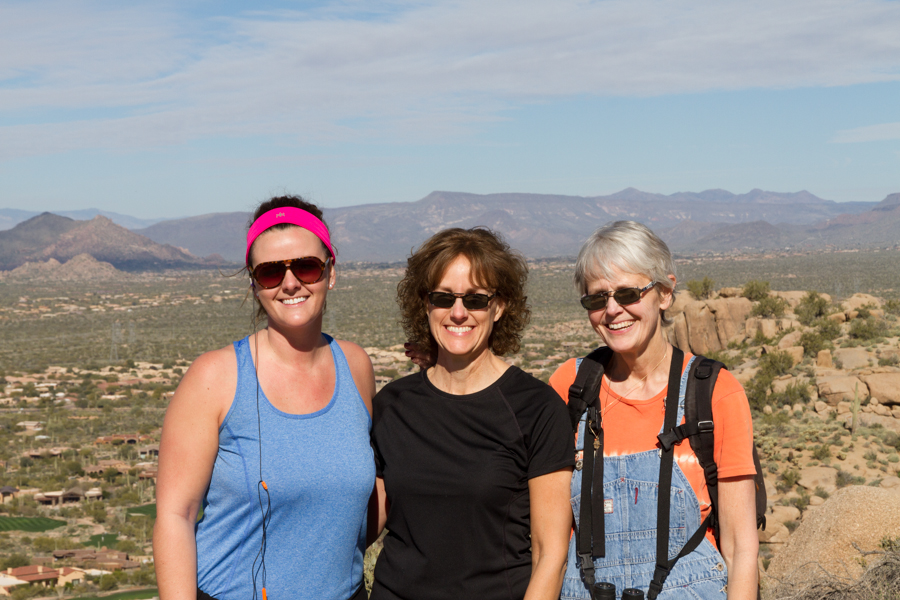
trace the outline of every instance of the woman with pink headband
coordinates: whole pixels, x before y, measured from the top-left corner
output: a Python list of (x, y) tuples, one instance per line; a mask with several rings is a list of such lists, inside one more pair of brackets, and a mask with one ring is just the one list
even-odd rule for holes
[(320, 209), (296, 196), (274, 197), (257, 208), (247, 235), (246, 263), (258, 316), (267, 318), (267, 327), (231, 345), (199, 356), (185, 375), (166, 413), (160, 450), (154, 554), (161, 599), (268, 600), (341, 600), (365, 598), (363, 575), (367, 505), (375, 482), (374, 457), (369, 443), (374, 377), (371, 361), (359, 345), (333, 339), (321, 331), (327, 293), (335, 284), (335, 253)]

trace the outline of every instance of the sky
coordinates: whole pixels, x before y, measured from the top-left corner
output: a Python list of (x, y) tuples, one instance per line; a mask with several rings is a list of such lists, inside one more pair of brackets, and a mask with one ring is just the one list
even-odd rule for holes
[(900, 188), (900, 0), (516, 0), (276, 1), (84, 1), (4, 0), (0, 6), (0, 208), (53, 211), (95, 208), (146, 218), (166, 218), (249, 209), (272, 194), (299, 193), (325, 207), (417, 200), (436, 190), (478, 193), (521, 192), (597, 196), (631, 187), (664, 194), (719, 188), (742, 194), (754, 188), (783, 192), (807, 191), (833, 201), (879, 201)]

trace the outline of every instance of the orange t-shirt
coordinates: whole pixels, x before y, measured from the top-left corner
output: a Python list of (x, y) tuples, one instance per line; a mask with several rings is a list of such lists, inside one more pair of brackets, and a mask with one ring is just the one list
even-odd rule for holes
[[(753, 442), (752, 420), (747, 398), (741, 385), (729, 371), (723, 369), (718, 376), (713, 393), (712, 404), (714, 427), (714, 454), (720, 478), (754, 475), (756, 471), (752, 456)], [(604, 456), (617, 456), (648, 451), (658, 447), (658, 436), (664, 420), (664, 408), (667, 386), (652, 398), (645, 400), (632, 400), (619, 396), (609, 389), (608, 379), (604, 375), (599, 396), (604, 412), (602, 418), (604, 437)], [(686, 439), (675, 446), (675, 459), (698, 498), (701, 509), (701, 520), (705, 519), (711, 508), (704, 473), (690, 445), (690, 441)], [(568, 402), (568, 390), (576, 375), (576, 359), (570, 359), (559, 367), (550, 379), (550, 384), (564, 400)], [(712, 531), (707, 531), (707, 538), (715, 545)], [(685, 353), (685, 366), (691, 354)]]

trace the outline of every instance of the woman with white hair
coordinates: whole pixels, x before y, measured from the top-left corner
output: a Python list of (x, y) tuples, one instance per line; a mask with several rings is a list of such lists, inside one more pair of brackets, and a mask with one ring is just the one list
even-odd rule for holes
[[(598, 395), (583, 399), (589, 406), (580, 417), (576, 446), (576, 465), (571, 490), (576, 532), (572, 535), (561, 599), (605, 598), (599, 591), (615, 584), (619, 596), (625, 588), (637, 588), (663, 600), (687, 598), (756, 599), (758, 539), (756, 531), (752, 420), (746, 395), (736, 379), (723, 369), (712, 392), (715, 461), (718, 466), (718, 540), (707, 518), (713, 509), (704, 472), (689, 442), (664, 445), (657, 437), (684, 420), (684, 374), (696, 357), (671, 346), (664, 335), (665, 311), (672, 305), (676, 279), (674, 261), (665, 243), (644, 225), (629, 221), (619, 221), (599, 228), (582, 246), (576, 265), (575, 280), (591, 325), (608, 349)], [(571, 359), (553, 374), (549, 383), (566, 399), (583, 359)], [(667, 529), (658, 506), (670, 486)], [(671, 562), (690, 540), (698, 545), (672, 566)], [(672, 486), (665, 485), (665, 461), (668, 453)], [(585, 495), (581, 484), (599, 472), (603, 482), (588, 480)]]

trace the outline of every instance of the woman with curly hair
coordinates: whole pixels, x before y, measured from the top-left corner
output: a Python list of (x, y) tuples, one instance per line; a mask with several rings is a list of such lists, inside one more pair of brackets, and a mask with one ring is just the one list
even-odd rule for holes
[(526, 262), (490, 230), (479, 228), (443, 230), (429, 239), (409, 258), (406, 275), (398, 287), (398, 300), (407, 337), (421, 349), (431, 349), (436, 359), (431, 367), (391, 383), (374, 398), (372, 441), (376, 462), (377, 529), (389, 529), (376, 568), (371, 600), (414, 600), (476, 598), (480, 600), (556, 599), (561, 589), (571, 522), (568, 487), (574, 461), (573, 437), (564, 403), (550, 387), (499, 358), (518, 350), (522, 331), (531, 316), (524, 293), (527, 271)]

